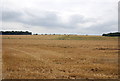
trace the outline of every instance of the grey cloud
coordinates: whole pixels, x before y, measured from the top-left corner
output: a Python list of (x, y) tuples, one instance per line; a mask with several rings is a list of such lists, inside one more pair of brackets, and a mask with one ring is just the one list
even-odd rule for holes
[(84, 16), (80, 15), (74, 15), (70, 17), (70, 23), (74, 24), (79, 23), (84, 23)]
[[(60, 13), (50, 12), (42, 12), (44, 11), (40, 12), (36, 14), (35, 14), (32, 12), (26, 12), (28, 16), (29, 15), (31, 19), (27, 19), (29, 20), (23, 22), (23, 23), (28, 24), (40, 26), (43, 26), (49, 28), (49, 27), (52, 28), (60, 27), (65, 28), (72, 28), (77, 27), (75, 26), (79, 23), (84, 23), (88, 21), (89, 20), (85, 20), (84, 16), (80, 15), (76, 14), (78, 15), (74, 15), (70, 16), (69, 21), (68, 23), (62, 22), (61, 17), (57, 15)], [(44, 16), (41, 16), (42, 15)]]
[(32, 11), (32, 13), (24, 11), (24, 13), (19, 11), (2, 11), (3, 15), (2, 16), (2, 21), (9, 22), (18, 22), (26, 24), (29, 24), (35, 26), (42, 26), (53, 27), (62, 25), (61, 20), (60, 22), (60, 18), (58, 18), (58, 17), (55, 13), (49, 12), (43, 12), (45, 13), (41, 12), (40, 14), (45, 15), (43, 16), (45, 17), (39, 16), (39, 14), (35, 15), (35, 13), (34, 15)]
[(118, 3), (118, 26), (119, 26), (118, 30), (120, 33), (120, 0)]
[(70, 26), (74, 27), (77, 27), (77, 24), (84, 24), (92, 22), (94, 22), (94, 23), (98, 21), (97, 19), (93, 18), (86, 18), (82, 15), (77, 14), (73, 15), (69, 18), (69, 23), (68, 23), (70, 28)]
[[(32, 27), (37, 26), (41, 26), (45, 27), (49, 29), (58, 29), (62, 28), (68, 30), (66, 29), (73, 30), (71, 29), (76, 29), (76, 32), (78, 32), (80, 31), (81, 32), (85, 33), (84, 32), (93, 34), (95, 33), (99, 33), (99, 34), (103, 32), (107, 32), (112, 30), (116, 30), (116, 26), (115, 28), (112, 26), (117, 25), (117, 22), (115, 21), (111, 21), (105, 22), (101, 24), (102, 23), (99, 23), (95, 22), (99, 20), (97, 19), (93, 19), (85, 18), (84, 16), (77, 14), (70, 16), (69, 21), (70, 22), (66, 23), (62, 21), (60, 15), (59, 17), (58, 13), (54, 12), (43, 11), (37, 12), (29, 11), (25, 10), (21, 11), (15, 11), (9, 10), (7, 11), (3, 11), (3, 17), (2, 15), (3, 21), (4, 22), (17, 22), (22, 23), (29, 26), (30, 24), (31, 26)], [(80, 27), (79, 28), (80, 28), (79, 31), (77, 30), (77, 26), (78, 27), (77, 24), (84, 24), (89, 22), (93, 22), (97, 24), (95, 25), (93, 25), (88, 28)]]
[[(24, 23), (33, 25), (37, 26), (35, 25), (39, 26), (52, 27), (54, 27), (62, 25), (62, 24), (59, 17), (55, 14), (57, 13), (49, 12), (41, 12), (36, 15), (37, 14), (33, 14), (29, 12), (30, 13), (26, 13), (30, 16), (31, 19), (28, 20), (23, 22)], [(39, 15), (43, 15), (44, 16), (39, 16)], [(30, 14), (32, 15), (29, 15)]]
[(7, 10), (3, 10), (2, 13), (2, 21), (8, 21), (6, 22), (15, 21), (19, 21), (19, 20), (22, 15), (22, 13), (15, 11)]
[(106, 32), (117, 31), (118, 29), (117, 23), (118, 24), (116, 21), (107, 21), (109, 22), (105, 22), (101, 24), (98, 23), (98, 24), (90, 26), (91, 27), (84, 29), (91, 33), (96, 34), (94, 33), (99, 34), (103, 34), (101, 33)]
[[(37, 27), (39, 27), (36, 29), (46, 29), (42, 31), (51, 30), (55, 30), (55, 32), (62, 31), (62, 29), (66, 31), (64, 32), (72, 32), (73, 30), (77, 32), (82, 32), (99, 33), (109, 31), (117, 30), (116, 24), (117, 26), (117, 24), (115, 20), (117, 16), (117, 5), (118, 1), (110, 0), (100, 0), (98, 1), (94, 0), (90, 0), (90, 2), (88, 2), (84, 0), (57, 0), (55, 1), (53, 0), (49, 2), (49, 0), (9, 0), (4, 0), (3, 3), (4, 6), (0, 5), (0, 9), (4, 7), (3, 12), (2, 10), (3, 15), (2, 16), (2, 21), (0, 18), (0, 22), (3, 21), (7, 26), (7, 23), (12, 24), (16, 23), (21, 24), (23, 24), (21, 28), (19, 26), (15, 26), (17, 27), (21, 29), (21, 30), (29, 26), (29, 28), (33, 30)], [(74, 14), (75, 15), (70, 16), (68, 22), (64, 22), (59, 15), (60, 14), (61, 16), (63, 15), (65, 18), (65, 20), (68, 16), (68, 15)], [(10, 28), (9, 24), (5, 29)], [(85, 18), (87, 17), (91, 17), (91, 19), (89, 18)], [(120, 11), (120, 6), (119, 7), (119, 13)], [(97, 19), (92, 19), (95, 17)], [(99, 22), (103, 22), (104, 23), (99, 23)], [(57, 12), (61, 12), (59, 13), (55, 13)], [(62, 13), (62, 15), (61, 15), (60, 13)], [(81, 15), (82, 13), (84, 15)], [(61, 30), (61, 31), (59, 30), (60, 28)], [(22, 3), (24, 4), (19, 4)], [(119, 4), (120, 5), (120, 1)], [(1, 12), (0, 14), (1, 16)], [(67, 16), (67, 12), (68, 14)], [(81, 14), (79, 14), (80, 12)], [(49, 10), (51, 11), (48, 11)], [(119, 24), (120, 26), (120, 23)], [(93, 26), (90, 26), (91, 25)], [(12, 26), (11, 27), (12, 29)], [(86, 27), (88, 28), (85, 28)]]
[(62, 22), (61, 17), (58, 16), (57, 13), (53, 12), (48, 12), (42, 11), (38, 13), (33, 12), (35, 13), (32, 12), (34, 11), (22, 11), (24, 12), (18, 11), (12, 11), (8, 10), (10, 11), (3, 11), (3, 21), (12, 22), (18, 22), (34, 26), (43, 26), (49, 28), (49, 27), (52, 28), (60, 27), (67, 28), (71, 28), (75, 27), (77, 23), (85, 23), (85, 21), (84, 16), (79, 15), (75, 15), (71, 16), (68, 23), (66, 23)]

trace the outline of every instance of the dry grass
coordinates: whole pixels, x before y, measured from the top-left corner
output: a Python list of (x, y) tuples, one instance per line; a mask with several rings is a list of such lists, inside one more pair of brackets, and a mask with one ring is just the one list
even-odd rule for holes
[(31, 36), (33, 35), (29, 36), (3, 36), (3, 78), (10, 79), (75, 79), (88, 78), (92, 78), (96, 79), (103, 78), (118, 78), (118, 61), (117, 63), (118, 57), (118, 45), (117, 38), (110, 37), (94, 36), (72, 36), (52, 35), (37, 35)]

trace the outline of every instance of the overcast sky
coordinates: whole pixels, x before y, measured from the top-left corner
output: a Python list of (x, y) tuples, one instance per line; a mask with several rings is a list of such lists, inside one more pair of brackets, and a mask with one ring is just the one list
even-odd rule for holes
[(0, 5), (0, 9), (2, 9), (2, 15), (2, 19), (0, 19), (0, 22), (2, 22), (2, 29), (0, 30), (18, 30), (31, 31), (34, 33), (68, 33), (83, 34), (87, 34), (100, 35), (104, 33), (118, 31), (118, 1), (120, 0), (2, 0), (2, 4)]

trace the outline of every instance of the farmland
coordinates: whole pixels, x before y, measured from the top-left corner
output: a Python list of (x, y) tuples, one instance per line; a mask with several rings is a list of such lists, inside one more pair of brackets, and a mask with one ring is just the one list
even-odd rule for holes
[(2, 69), (3, 67), (2, 77), (6, 79), (81, 79), (86, 78), (103, 79), (107, 79), (109, 78), (114, 79), (118, 78), (118, 38), (116, 37), (111, 37), (93, 36), (89, 36), (69, 35), (3, 35), (2, 38), (2, 54), (3, 64)]

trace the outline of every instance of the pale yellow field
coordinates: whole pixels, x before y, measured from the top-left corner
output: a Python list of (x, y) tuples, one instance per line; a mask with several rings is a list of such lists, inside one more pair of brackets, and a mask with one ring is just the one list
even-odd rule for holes
[(116, 79), (118, 78), (118, 41), (116, 37), (112, 37), (92, 36), (81, 36), (73, 35), (75, 36), (51, 35), (37, 35), (25, 36), (21, 36), (15, 35), (17, 36), (4, 36), (2, 37), (3, 55), (3, 78), (8, 79), (80, 79), (84, 78), (105, 79), (107, 78)]

